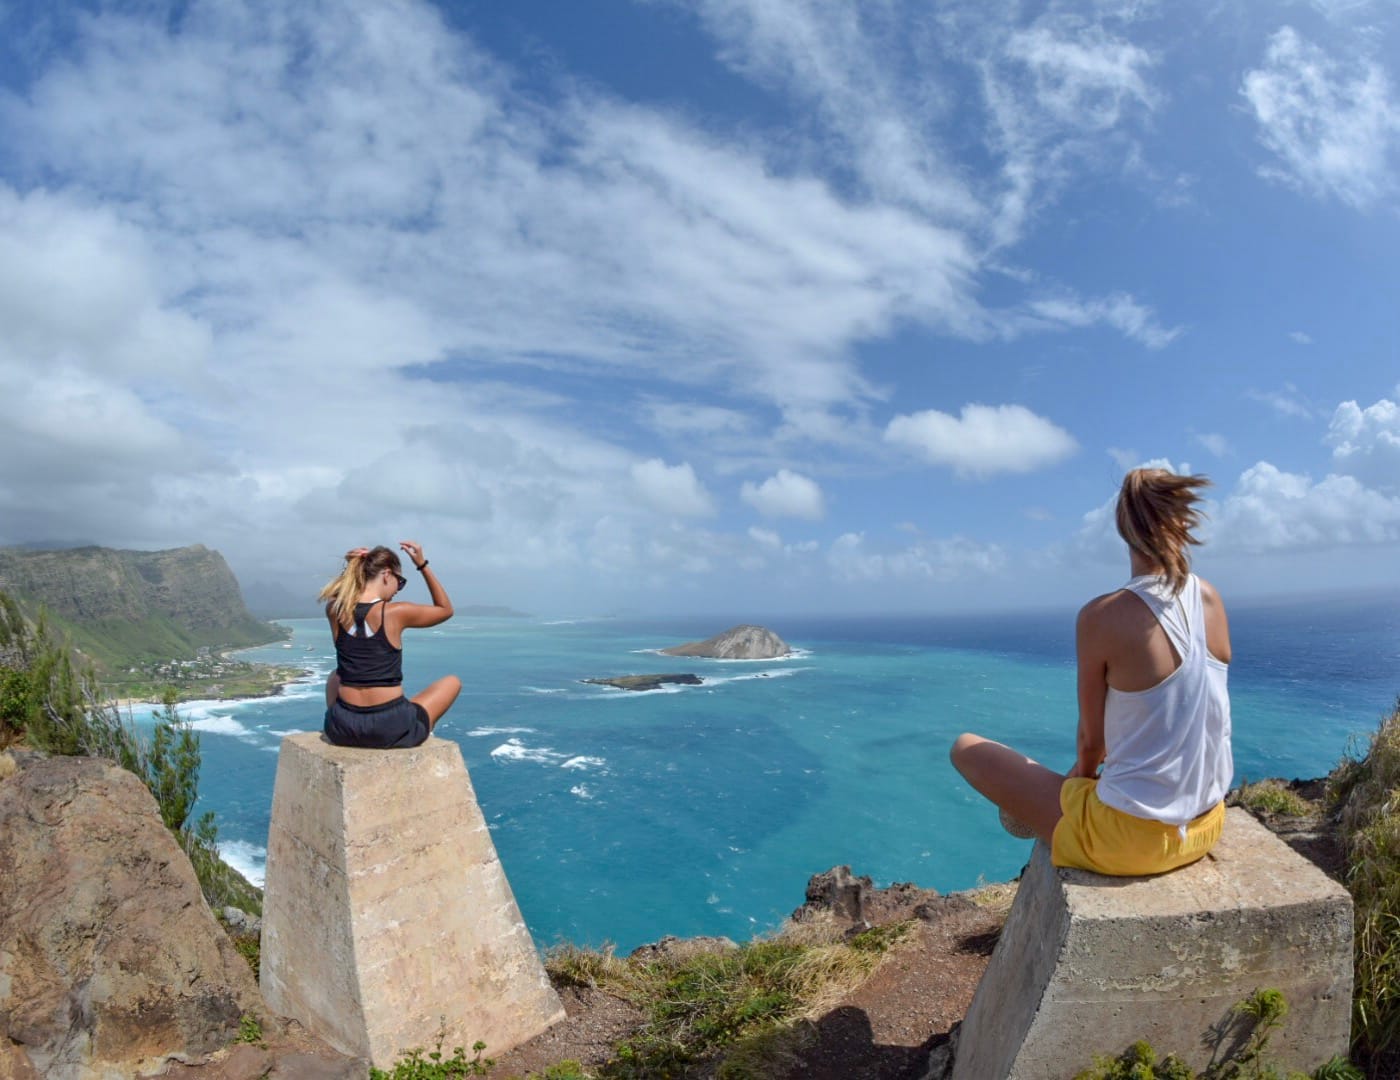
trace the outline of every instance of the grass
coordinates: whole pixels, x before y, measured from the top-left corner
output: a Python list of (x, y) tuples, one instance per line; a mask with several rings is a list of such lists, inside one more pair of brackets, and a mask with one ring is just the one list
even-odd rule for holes
[(634, 1003), (646, 1013), (646, 1021), (634, 1035), (618, 1044), (613, 1058), (597, 1072), (609, 1080), (680, 1077), (704, 1061), (719, 1080), (743, 1080), (771, 1076), (781, 1062), (790, 1061), (797, 1045), (810, 1036), (810, 1022), (859, 984), (907, 937), (913, 924), (908, 922), (874, 928), (847, 939), (831, 920), (814, 920), (786, 927), (776, 935), (722, 951), (683, 951), (659, 958), (620, 959), (611, 952), (563, 946), (550, 952), (545, 965), (556, 982), (598, 987)]
[(1365, 745), (1348, 754), (1328, 778), (1328, 800), (1338, 821), (1338, 832), (1346, 857), (1346, 882), (1355, 904), (1355, 975), (1352, 1058), (1370, 1063), (1373, 1071), (1400, 1063), (1400, 705), (1399, 701)]
[(1317, 812), (1311, 803), (1289, 787), (1285, 782), (1275, 779), (1266, 779), (1252, 784), (1243, 780), (1235, 793), (1240, 805), (1254, 814), (1265, 813), (1273, 815), (1303, 817), (1314, 816)]

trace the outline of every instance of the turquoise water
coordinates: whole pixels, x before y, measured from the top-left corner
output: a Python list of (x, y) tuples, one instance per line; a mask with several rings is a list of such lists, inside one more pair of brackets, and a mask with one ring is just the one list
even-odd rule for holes
[[(1049, 764), (1069, 767), (1075, 732), (1072, 612), (983, 618), (774, 620), (768, 624), (801, 651), (782, 661), (727, 662), (661, 657), (650, 650), (724, 630), (725, 620), (632, 621), (459, 618), (440, 628), (409, 633), (404, 669), (410, 690), (448, 671), (461, 675), (466, 689), (437, 732), (461, 744), (480, 803), (527, 923), (539, 942), (615, 943), (624, 950), (667, 933), (745, 936), (771, 928), (800, 903), (808, 876), (842, 862), (879, 882), (908, 881), (946, 891), (1016, 875), (1030, 846), (1009, 836), (948, 765), (946, 749), (957, 732), (970, 729), (1008, 741)], [(1371, 730), (1400, 690), (1400, 603), (1391, 598), (1236, 609), (1231, 613), (1236, 659), (1231, 672), (1237, 776), (1320, 776), (1337, 760), (1354, 734)], [(214, 809), (227, 857), (260, 880), (279, 740), (289, 731), (320, 729), (324, 676), (334, 664), (323, 620), (299, 620), (289, 649), (274, 645), (245, 654), (254, 660), (307, 662), (317, 672), (275, 699), (184, 706), (202, 737), (201, 809)], [(639, 694), (580, 684), (586, 677), (693, 670), (706, 684)]]

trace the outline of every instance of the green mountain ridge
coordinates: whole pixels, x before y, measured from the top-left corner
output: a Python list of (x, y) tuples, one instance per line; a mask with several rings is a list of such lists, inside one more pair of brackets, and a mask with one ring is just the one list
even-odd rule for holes
[(286, 636), (283, 629), (257, 619), (247, 610), (238, 583), (221, 554), (200, 544), (161, 551), (135, 551), (93, 547), (41, 551), (19, 548), (0, 548), (0, 590), (14, 597), (29, 618), (38, 619), (41, 609), (55, 628), (68, 633), (74, 646), (104, 672), (167, 660), (193, 658), (202, 650), (245, 647), (270, 642)]

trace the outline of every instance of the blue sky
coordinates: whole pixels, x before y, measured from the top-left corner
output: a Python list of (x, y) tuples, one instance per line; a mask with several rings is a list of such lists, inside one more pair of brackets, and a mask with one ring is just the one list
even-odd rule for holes
[(1151, 461), (1209, 474), (1215, 482), (1200, 566), (1230, 597), (1400, 585), (1400, 200), (1400, 9), (1388, 2), (946, 4), (752, 0), (439, 3), (375, 0), (76, 4), (0, 1), (0, 543), (88, 541), (137, 549), (200, 542), (223, 551), (242, 580), (313, 593), (351, 544), (419, 538), (459, 602), (498, 602), (540, 612), (942, 611), (1075, 603), (1127, 576), (1106, 510), (1124, 468)]

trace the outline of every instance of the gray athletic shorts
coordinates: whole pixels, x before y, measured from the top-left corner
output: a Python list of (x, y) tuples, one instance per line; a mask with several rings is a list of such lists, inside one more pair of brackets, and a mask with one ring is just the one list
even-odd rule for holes
[(404, 696), (381, 705), (364, 707), (353, 705), (339, 699), (326, 711), (323, 730), (327, 740), (336, 745), (380, 749), (415, 747), (424, 742), (430, 733), (428, 714), (422, 706)]

